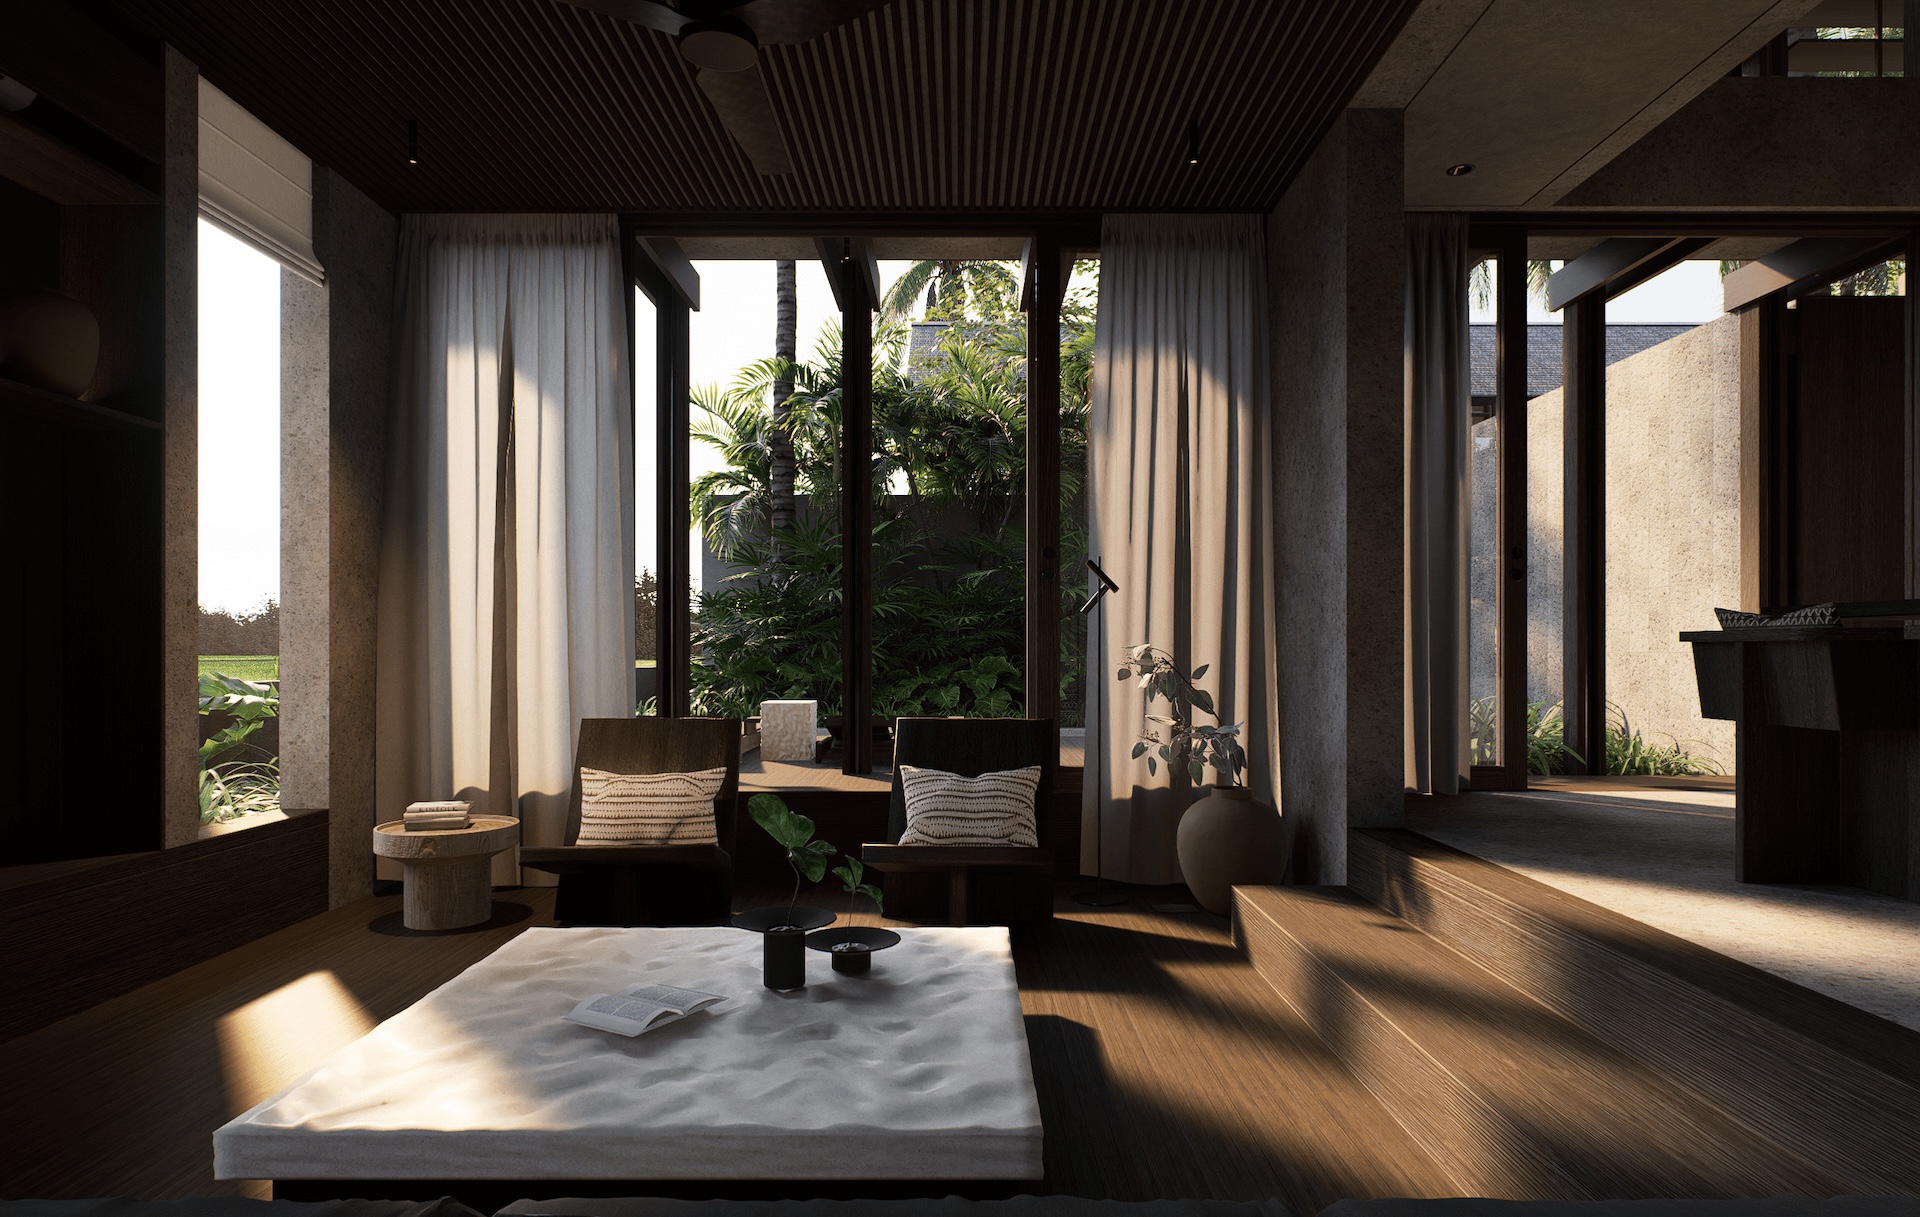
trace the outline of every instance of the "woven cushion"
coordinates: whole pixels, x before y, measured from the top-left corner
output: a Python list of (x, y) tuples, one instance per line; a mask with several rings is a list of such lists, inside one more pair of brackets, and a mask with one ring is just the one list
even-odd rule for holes
[(716, 844), (714, 802), (728, 771), (722, 767), (691, 773), (623, 774), (582, 767), (579, 772), (581, 785), (581, 821), (577, 844)]
[(1041, 772), (1040, 766), (984, 774), (974, 779), (943, 771), (902, 764), (900, 768), (907, 823), (900, 845), (1003, 846), (1038, 847), (1034, 803)]

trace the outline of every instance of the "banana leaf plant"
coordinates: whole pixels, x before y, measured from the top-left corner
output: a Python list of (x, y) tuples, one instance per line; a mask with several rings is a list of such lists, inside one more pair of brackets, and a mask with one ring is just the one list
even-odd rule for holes
[(828, 858), (839, 852), (830, 843), (814, 838), (814, 825), (810, 818), (794, 813), (777, 795), (757, 794), (748, 800), (749, 815), (785, 850), (788, 863), (794, 874), (795, 880), (789, 903), (789, 918), (793, 913), (802, 881), (818, 883), (826, 873)]
[(843, 888), (850, 896), (850, 910), (854, 898), (864, 895), (874, 903), (877, 914), (884, 916), (883, 893), (880, 887), (864, 882), (864, 865), (860, 859), (852, 855), (845, 855), (845, 865), (833, 868), (832, 873), (842, 881)]

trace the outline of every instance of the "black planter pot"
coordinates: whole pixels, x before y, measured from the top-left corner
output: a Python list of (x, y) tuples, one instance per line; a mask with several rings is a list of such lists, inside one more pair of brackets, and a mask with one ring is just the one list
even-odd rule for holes
[(792, 925), (805, 930), (812, 930), (832, 925), (837, 918), (836, 914), (828, 910), (806, 905), (777, 905), (747, 910), (733, 916), (732, 923), (736, 928), (762, 932), (779, 925)]
[(763, 930), (763, 982), (766, 988), (784, 992), (804, 988), (806, 981), (806, 930), (793, 926), (781, 926)]

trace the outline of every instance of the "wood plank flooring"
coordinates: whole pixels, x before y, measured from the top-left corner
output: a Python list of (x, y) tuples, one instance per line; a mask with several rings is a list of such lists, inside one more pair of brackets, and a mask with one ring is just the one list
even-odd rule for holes
[[(1034, 1189), (1098, 1197), (1280, 1197), (1299, 1212), (1312, 1212), (1341, 1197), (1448, 1195), (1444, 1174), (1257, 976), (1231, 944), (1225, 920), (1202, 913), (1155, 913), (1147, 901), (1185, 899), (1178, 889), (1141, 894), (1128, 907), (1090, 908), (1071, 902), (1063, 889), (1053, 923), (1017, 933), (1015, 951), (1046, 1138), (1047, 1182)], [(532, 909), (519, 923), (466, 934), (420, 937), (389, 934), (400, 900), (390, 895), (338, 909), (0, 1046), (0, 1104), (12, 1134), (0, 1142), (0, 1198), (265, 1194), (265, 1184), (212, 1179), (211, 1131), (531, 925), (550, 923), (551, 889), (514, 889), (496, 896)], [(785, 898), (770, 890), (741, 892), (741, 907)]]

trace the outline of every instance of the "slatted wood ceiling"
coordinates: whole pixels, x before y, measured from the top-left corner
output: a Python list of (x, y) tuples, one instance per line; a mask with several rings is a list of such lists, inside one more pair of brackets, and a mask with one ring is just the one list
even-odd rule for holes
[[(761, 63), (797, 167), (791, 176), (759, 178), (717, 121), (669, 36), (551, 0), (110, 0), (123, 16), (176, 46), (212, 81), (322, 164), (333, 167), (392, 211), (596, 209), (710, 213), (1172, 209), (1260, 210), (1271, 206), (1413, 8), (1413, 0), (900, 0), (802, 45), (766, 47)], [(407, 121), (419, 120), (422, 165), (405, 163)], [(1200, 123), (1201, 164), (1185, 163), (1189, 123)]]

